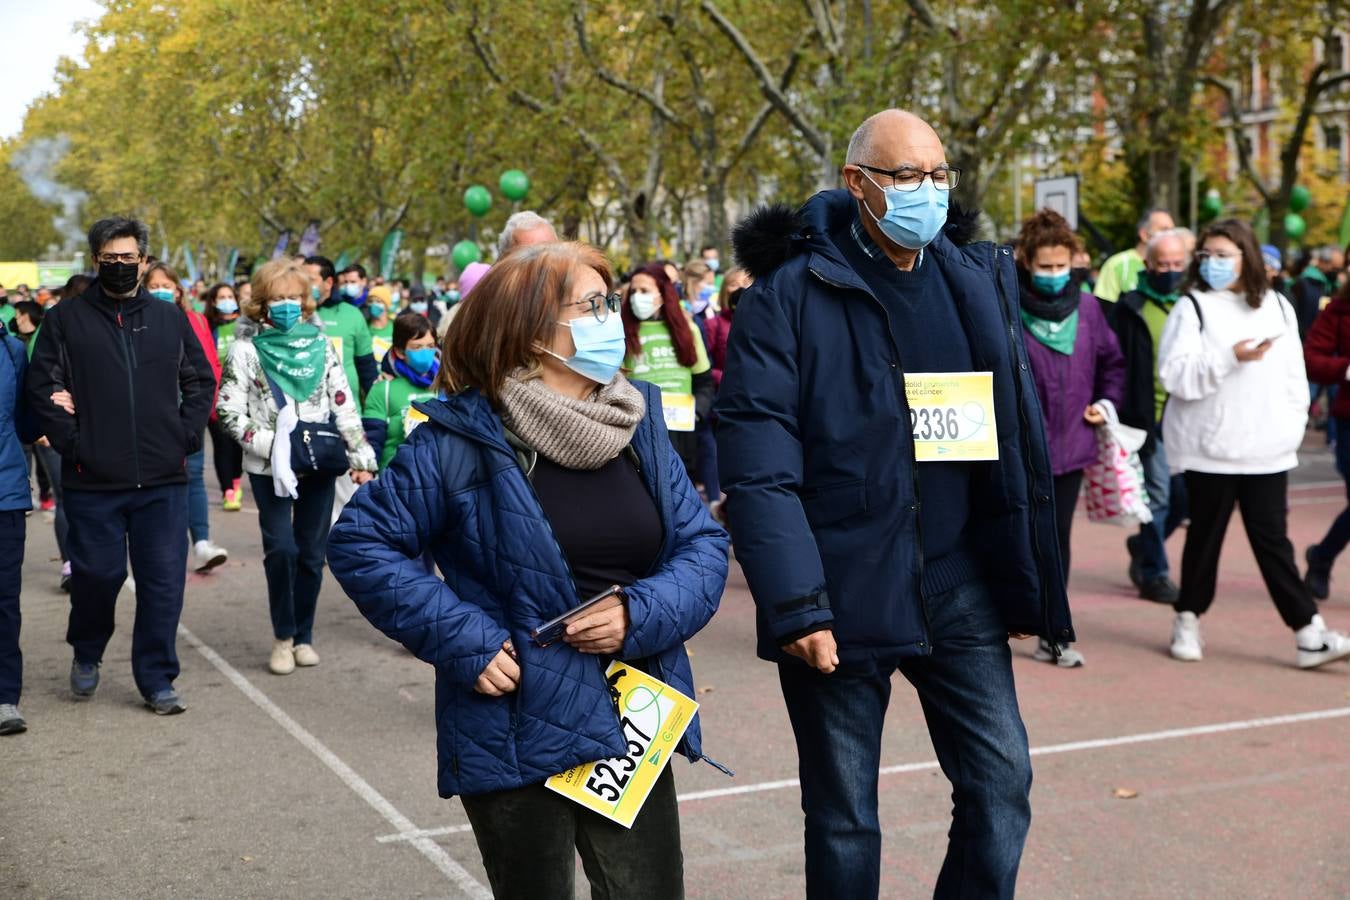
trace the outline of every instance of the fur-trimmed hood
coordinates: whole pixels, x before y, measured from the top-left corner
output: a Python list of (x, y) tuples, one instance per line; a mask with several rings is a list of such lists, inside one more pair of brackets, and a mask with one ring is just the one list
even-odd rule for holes
[[(829, 242), (829, 233), (848, 222), (856, 209), (856, 200), (844, 189), (819, 192), (799, 209), (781, 203), (761, 206), (739, 222), (733, 230), (732, 241), (737, 264), (755, 278), (763, 278), (796, 255), (818, 249)], [(955, 245), (963, 246), (977, 241), (979, 211), (952, 204), (942, 234)]]

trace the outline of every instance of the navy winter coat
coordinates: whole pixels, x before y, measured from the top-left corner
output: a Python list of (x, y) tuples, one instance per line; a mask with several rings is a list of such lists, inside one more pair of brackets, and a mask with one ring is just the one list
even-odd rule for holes
[[(577, 764), (625, 754), (626, 746), (598, 656), (582, 654), (561, 642), (541, 649), (528, 637), (531, 629), (575, 606), (581, 599), (549, 523), (493, 409), (477, 390), (415, 406), (428, 416), (379, 477), (358, 492), (331, 533), (328, 554), (334, 576), (372, 624), (436, 668), (439, 793), (444, 797), (479, 794), (538, 783)], [(662, 517), (664, 547), (649, 576), (626, 588), (631, 626), (619, 658), (650, 661), (649, 674), (694, 697), (692, 673), (683, 644), (707, 623), (718, 607), (727, 576), (727, 536), (707, 513), (668, 440), (657, 388), (637, 381), (648, 408), (632, 439), (644, 479)], [(489, 697), (473, 691), (476, 679), (509, 637), (519, 654), (522, 677), (518, 690), (504, 697)], [(698, 719), (694, 719), (680, 747), (691, 761), (702, 758)], [(444, 578), (428, 572), (423, 556), (429, 550)]]
[(20, 341), (8, 333), (4, 325), (0, 322), (0, 511), (26, 511), (32, 508), (28, 463), (21, 445), (35, 441), (40, 435), (28, 406), (25, 385), (27, 362), (26, 350)]
[[(833, 628), (841, 660), (927, 654), (931, 648), (921, 601), (922, 555), (918, 529), (922, 466), (916, 465), (904, 389), (904, 365), (890, 331), (884, 308), (828, 237), (846, 232), (857, 203), (843, 190), (819, 193), (798, 214), (783, 206), (759, 211), (735, 230), (736, 257), (757, 279), (739, 300), (718, 405), (719, 464), (737, 553), (758, 607), (759, 655), (770, 660), (788, 659), (779, 646), (796, 635), (826, 625)], [(993, 371), (1000, 462), (976, 465), (969, 539), (984, 563), (985, 577), (1010, 632), (1034, 633), (1062, 642), (1074, 639), (1056, 537), (1050, 460), (1018, 313), (1018, 285), (1010, 249), (987, 243), (957, 246), (950, 237), (967, 224), (955, 211), (946, 231), (927, 248), (956, 301), (978, 371)]]

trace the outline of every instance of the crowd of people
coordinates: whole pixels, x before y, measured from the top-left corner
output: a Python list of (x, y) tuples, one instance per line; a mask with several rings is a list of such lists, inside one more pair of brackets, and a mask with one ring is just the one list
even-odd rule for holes
[[(1139, 218), (1137, 244), (1097, 268), (1064, 217), (1045, 209), (1025, 220), (1011, 248), (976, 240), (976, 217), (948, 202), (961, 177), (930, 125), (893, 109), (865, 120), (849, 142), (840, 189), (756, 211), (734, 230), (735, 268), (711, 245), (683, 263), (653, 258), (620, 273), (598, 249), (565, 240), (536, 212), (508, 219), (492, 265), (477, 263), (429, 288), (316, 256), (272, 259), (243, 281), (186, 285), (166, 262), (149, 257), (146, 225), (123, 217), (99, 220), (88, 233), (95, 276), (75, 276), (58, 292), (0, 291), (0, 735), (21, 733), (20, 586), (33, 470), (40, 476), (38, 507), (53, 511), (62, 589), (70, 593), (71, 693), (95, 697), (120, 591), (135, 590), (132, 674), (148, 708), (163, 716), (184, 712), (175, 642), (188, 567), (206, 575), (230, 557), (212, 538), (204, 439), (208, 431), (221, 513), (255, 505), (273, 639), (266, 665), (277, 677), (320, 664), (315, 621), (326, 566), (369, 621), (436, 669), (441, 795), (462, 797), (495, 893), (508, 897), (570, 895), (577, 850), (591, 879), (621, 896), (678, 896), (682, 878), (675, 785), (668, 766), (629, 831), (542, 787), (548, 775), (626, 752), (601, 663), (618, 658), (692, 696), (687, 641), (714, 616), (725, 586), (731, 538), (758, 608), (759, 656), (777, 665), (801, 765), (808, 896), (877, 896), (881, 872), (875, 784), (885, 712), (895, 671), (915, 686), (955, 801), (949, 851), (937, 882), (938, 896), (1011, 896), (1029, 821), (1030, 758), (1013, 682), (1009, 638), (1035, 637), (1034, 659), (1071, 670), (1086, 665), (1068, 607), (1071, 532), (1086, 472), (1099, 460), (1103, 430), (1116, 421), (1146, 433), (1138, 457), (1152, 518), (1124, 539), (1128, 578), (1143, 599), (1172, 606), (1171, 657), (1202, 660), (1200, 622), (1215, 598), (1226, 526), (1237, 507), (1270, 596), (1293, 637), (1295, 665), (1311, 669), (1350, 657), (1350, 641), (1320, 616), (1335, 560), (1350, 540), (1350, 506), (1299, 565), (1287, 526), (1288, 475), (1324, 395), (1328, 435), (1350, 486), (1350, 441), (1336, 440), (1350, 412), (1350, 281), (1341, 251), (1322, 247), (1296, 268), (1237, 219), (1213, 221), (1197, 237), (1157, 209)], [(967, 388), (994, 450), (930, 458), (912, 382), (932, 376)], [(560, 642), (541, 647), (530, 630), (593, 596), (618, 598), (569, 623)], [(1165, 542), (1187, 522), (1177, 584)], [(690, 760), (706, 759), (696, 722), (678, 746)]]

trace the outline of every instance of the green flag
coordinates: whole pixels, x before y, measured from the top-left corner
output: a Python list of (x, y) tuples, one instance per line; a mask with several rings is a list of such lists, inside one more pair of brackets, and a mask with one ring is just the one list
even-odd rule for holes
[(1343, 248), (1350, 247), (1350, 200), (1348, 200), (1339, 225), (1339, 245)]
[(402, 237), (402, 231), (394, 228), (387, 236), (382, 246), (380, 254), (380, 273), (383, 278), (388, 279), (392, 277), (395, 263)]

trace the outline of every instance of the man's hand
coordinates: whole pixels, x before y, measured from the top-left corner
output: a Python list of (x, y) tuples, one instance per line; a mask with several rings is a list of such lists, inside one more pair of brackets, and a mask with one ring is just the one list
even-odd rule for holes
[(1244, 363), (1262, 360), (1272, 345), (1272, 339), (1267, 339), (1258, 343), (1253, 340), (1241, 341), (1234, 345), (1234, 354), (1238, 361)]
[(569, 624), (562, 639), (579, 652), (589, 654), (615, 654), (621, 649), (630, 624), (626, 605), (621, 603), (617, 606), (594, 612)]
[(520, 679), (520, 669), (515, 659), (511, 644), (508, 640), (488, 665), (480, 674), (475, 683), (475, 690), (487, 696), (500, 697), (516, 690)]
[(46, 436), (41, 436), (35, 443), (39, 446), (46, 448), (51, 448), (50, 442)]
[(374, 477), (374, 473), (365, 471), (353, 470), (350, 475), (352, 482), (359, 486), (371, 481)]
[(63, 390), (51, 394), (51, 400), (53, 404), (65, 410), (69, 415), (75, 415), (75, 404), (72, 395), (67, 391)]
[(783, 647), (784, 652), (801, 659), (824, 674), (831, 674), (839, 664), (836, 641), (831, 630), (827, 629), (809, 634)]

